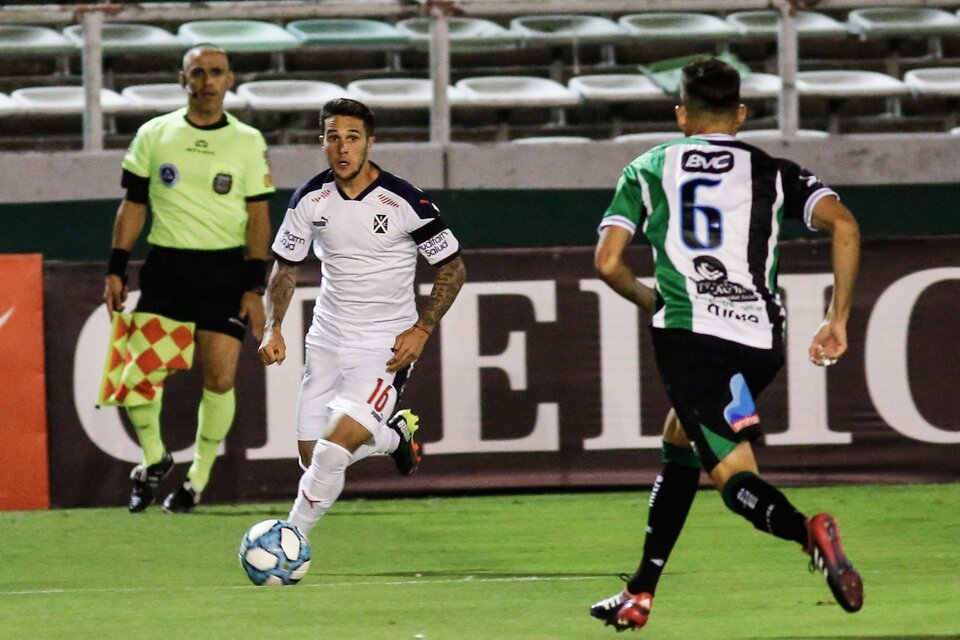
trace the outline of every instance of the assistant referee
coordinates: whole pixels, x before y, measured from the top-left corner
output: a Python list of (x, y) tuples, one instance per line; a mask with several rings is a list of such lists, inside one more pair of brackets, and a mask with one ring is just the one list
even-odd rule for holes
[[(196, 324), (196, 353), (203, 375), (203, 393), (199, 408), (194, 460), (183, 483), (166, 497), (162, 506), (170, 513), (193, 512), (209, 479), (216, 455), (232, 424), (235, 412), (234, 382), (241, 345), (248, 323), (258, 342), (265, 322), (262, 300), (271, 232), (267, 202), (274, 191), (263, 134), (224, 111), (224, 98), (234, 79), (225, 50), (211, 45), (197, 45), (186, 52), (178, 79), (186, 94), (188, 106), (150, 120), (140, 127), (124, 158), (122, 185), (127, 191), (116, 216), (103, 298), (109, 313), (123, 309), (128, 292), (126, 272), (130, 252), (145, 224), (148, 204), (153, 214), (148, 239), (151, 248), (139, 276), (141, 294), (136, 310)], [(174, 461), (162, 442), (160, 424), (161, 394), (153, 403), (126, 408), (143, 450), (143, 463), (133, 468), (129, 512), (141, 512), (153, 503), (160, 481), (170, 472)]]

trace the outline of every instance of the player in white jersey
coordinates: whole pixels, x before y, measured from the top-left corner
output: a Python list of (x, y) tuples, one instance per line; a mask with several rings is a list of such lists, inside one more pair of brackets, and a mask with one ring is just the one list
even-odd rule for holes
[[(810, 228), (832, 234), (834, 282), (833, 297), (825, 318), (809, 349), (810, 360), (821, 367), (835, 362), (847, 349), (846, 327), (859, 260), (859, 232), (855, 219), (830, 188), (792, 162), (774, 158), (734, 137), (747, 115), (739, 101), (739, 72), (718, 59), (704, 58), (684, 67), (677, 121), (686, 137), (652, 148), (625, 168), (612, 203), (602, 219), (595, 260), (600, 277), (617, 293), (652, 314), (652, 331), (657, 365), (672, 405), (663, 433), (663, 469), (651, 493), (643, 558), (624, 590), (591, 606), (591, 615), (620, 630), (641, 628), (648, 619), (657, 583), (697, 491), (702, 465), (729, 508), (760, 530), (799, 543), (824, 575), (839, 604), (850, 613), (860, 609), (863, 600), (862, 581), (842, 551), (836, 520), (827, 513), (805, 518), (779, 490), (761, 479), (750, 443), (762, 434), (754, 400), (783, 366), (783, 309), (777, 292), (778, 232), (784, 216), (803, 220)], [(637, 229), (642, 231), (653, 248), (656, 291), (641, 284), (622, 256)]]
[[(402, 179), (381, 169), (367, 158), (374, 141), (374, 116), (364, 104), (345, 98), (327, 102), (321, 113), (321, 139), (330, 168), (296, 189), (272, 248), (276, 259), (265, 299), (266, 324), (260, 354), (265, 365), (283, 362), (286, 348), (280, 327), (295, 288), (297, 268), (312, 249), (321, 262), (321, 285), (306, 343), (306, 364), (298, 406), (297, 431), (301, 463), (305, 469), (289, 519), (306, 536), (343, 491), (345, 467), (373, 453), (391, 453), (401, 474), (413, 473), (419, 461), (419, 449), (412, 436), (417, 424), (409, 411), (400, 412), (388, 421), (408, 375), (433, 330), (456, 297), (467, 276), (457, 240), (428, 196)], [(419, 312), (415, 303), (414, 280), (418, 254), (437, 270), (431, 294)]]

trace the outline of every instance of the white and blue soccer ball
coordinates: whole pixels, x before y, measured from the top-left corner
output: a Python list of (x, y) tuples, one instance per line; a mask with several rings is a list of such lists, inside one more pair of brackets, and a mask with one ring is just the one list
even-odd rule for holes
[(304, 577), (310, 567), (311, 551), (309, 543), (294, 525), (284, 520), (272, 519), (262, 521), (252, 526), (243, 537), (239, 550), (240, 563), (250, 580), (256, 585), (266, 585), (275, 586), (296, 584)]

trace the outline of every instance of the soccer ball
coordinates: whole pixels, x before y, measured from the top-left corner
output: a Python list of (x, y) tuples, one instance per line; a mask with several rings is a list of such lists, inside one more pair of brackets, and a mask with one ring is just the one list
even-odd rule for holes
[(268, 585), (273, 586), (297, 584), (304, 576), (310, 567), (311, 551), (309, 543), (293, 524), (283, 520), (269, 519), (258, 523), (252, 526), (243, 537), (239, 550), (239, 560), (246, 574), (255, 585)]

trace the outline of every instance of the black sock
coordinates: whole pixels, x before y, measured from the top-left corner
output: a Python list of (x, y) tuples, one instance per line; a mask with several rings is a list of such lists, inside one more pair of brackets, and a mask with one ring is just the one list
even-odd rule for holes
[(725, 486), (722, 493), (724, 501), (728, 508), (750, 521), (757, 529), (787, 540), (793, 540), (804, 546), (808, 543), (804, 515), (798, 511), (780, 491), (751, 472), (742, 472), (732, 477)]
[(657, 583), (672, 549), (679, 536), (697, 491), (700, 473), (700, 468), (667, 461), (658, 477), (651, 493), (643, 555), (641, 562), (633, 576), (627, 584), (627, 589), (631, 594), (648, 593), (654, 595)]

